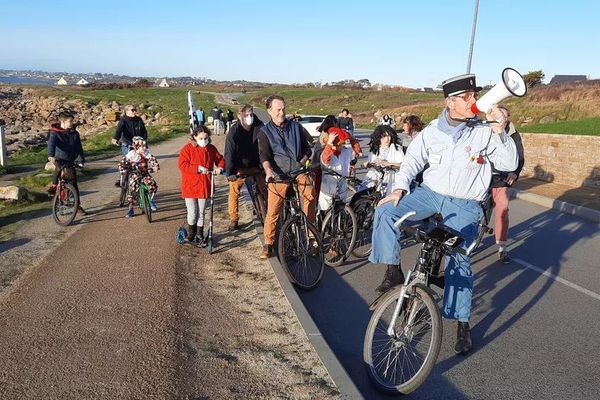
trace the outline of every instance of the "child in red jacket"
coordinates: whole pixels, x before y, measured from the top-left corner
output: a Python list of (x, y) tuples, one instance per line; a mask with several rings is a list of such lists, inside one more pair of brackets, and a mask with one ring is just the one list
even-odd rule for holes
[(204, 213), (206, 205), (206, 199), (210, 197), (210, 173), (214, 170), (214, 174), (220, 174), (225, 166), (225, 162), (223, 157), (214, 145), (210, 144), (210, 131), (202, 125), (195, 128), (192, 134), (193, 142), (187, 144), (181, 149), (178, 161), (178, 165), (181, 172), (181, 184), (182, 198), (184, 198), (187, 210), (188, 235), (187, 241), (204, 241), (204, 236), (203, 228), (204, 224)]

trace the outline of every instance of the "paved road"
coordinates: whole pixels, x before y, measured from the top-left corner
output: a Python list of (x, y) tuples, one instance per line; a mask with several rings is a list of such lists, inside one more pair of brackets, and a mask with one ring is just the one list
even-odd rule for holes
[[(598, 357), (600, 321), (600, 272), (597, 267), (600, 254), (600, 237), (598, 225), (520, 200), (512, 200), (511, 207), (510, 252), (515, 261), (509, 265), (498, 263), (491, 236), (484, 241), (485, 249), (472, 259), (475, 276), (474, 310), (472, 319), (474, 350), (468, 357), (455, 356), (452, 349), (457, 334), (454, 321), (445, 321), (442, 348), (437, 364), (429, 378), (419, 390), (404, 398), (427, 399), (597, 399), (600, 364)], [(371, 313), (367, 307), (374, 297), (374, 290), (383, 277), (385, 265), (370, 265), (367, 260), (352, 260), (346, 265), (336, 269), (328, 268), (319, 289), (309, 292), (300, 292), (301, 298), (342, 364), (366, 398), (390, 398), (381, 395), (372, 388), (362, 364), (363, 336)], [(415, 259), (418, 250), (414, 247), (403, 250), (405, 266)], [(366, 135), (358, 133), (364, 144)]]

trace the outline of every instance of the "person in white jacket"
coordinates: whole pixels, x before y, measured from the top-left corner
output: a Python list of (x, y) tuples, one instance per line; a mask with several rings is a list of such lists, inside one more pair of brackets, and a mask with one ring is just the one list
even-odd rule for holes
[[(402, 216), (411, 211), (417, 212), (410, 220), (421, 220), (437, 213), (441, 214), (445, 225), (461, 233), (464, 239), (463, 248), (467, 248), (474, 241), (477, 231), (477, 224), (482, 214), (480, 203), (486, 195), (492, 177), (492, 163), (497, 170), (514, 171), (518, 164), (518, 154), (514, 141), (505, 133), (506, 116), (495, 106), (485, 118), (497, 122), (487, 125), (474, 123), (472, 119), (475, 115), (471, 109), (481, 88), (476, 86), (474, 74), (466, 74), (446, 80), (442, 85), (446, 101), (446, 107), (437, 119), (433, 120), (410, 144), (399, 172), (399, 182), (394, 190), (379, 203), (374, 218), (372, 241), (372, 252), (368, 260), (376, 264), (383, 263), (388, 264), (385, 278), (377, 290), (383, 292), (404, 281), (400, 265), (400, 232), (393, 224)], [(469, 323), (471, 309), (473, 280), (470, 257), (458, 254), (446, 258), (443, 314), (445, 318), (458, 320), (457, 339), (454, 351), (458, 354), (466, 354), (472, 347)], [(423, 184), (407, 196), (411, 182), (419, 172), (423, 171), (425, 164), (430, 164), (423, 174)]]
[[(376, 126), (369, 143), (370, 151), (368, 159), (364, 164), (365, 168), (370, 164), (374, 164), (383, 167), (397, 167), (396, 171), (390, 170), (386, 171), (382, 180), (387, 184), (385, 194), (388, 195), (400, 185), (400, 178), (398, 170), (404, 158), (404, 155), (397, 132), (391, 126), (385, 125)], [(375, 186), (380, 177), (380, 173), (373, 169), (369, 169), (361, 186), (361, 190), (370, 187)]]

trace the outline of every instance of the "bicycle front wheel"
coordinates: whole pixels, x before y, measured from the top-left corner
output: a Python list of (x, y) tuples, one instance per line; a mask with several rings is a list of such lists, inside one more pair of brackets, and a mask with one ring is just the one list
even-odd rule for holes
[(74, 186), (70, 183), (59, 184), (56, 191), (53, 201), (53, 216), (56, 223), (62, 226), (67, 226), (72, 223), (76, 215), (79, 205), (79, 196)]
[(388, 394), (407, 394), (417, 389), (426, 379), (434, 366), (440, 350), (442, 334), (442, 323), (439, 309), (433, 298), (426, 288), (420, 285), (416, 285), (408, 291), (394, 325), (392, 334), (388, 330), (399, 299), (401, 287), (394, 289), (383, 298), (375, 310), (370, 320), (366, 331), (363, 352), (363, 358), (369, 377), (378, 390)]
[(120, 207), (124, 207), (127, 203), (127, 195), (129, 184), (129, 180), (127, 176), (123, 174), (122, 174), (120, 178), (120, 194), (119, 205)]
[(287, 219), (282, 226), (279, 236), (278, 243), (278, 253), (280, 261), (290, 281), (296, 286), (304, 290), (310, 290), (316, 287), (322, 278), (324, 271), (324, 262), (322, 242), (320, 235), (316, 227), (302, 216)]
[(341, 266), (350, 255), (354, 247), (357, 234), (357, 221), (354, 213), (350, 207), (346, 205), (342, 208), (334, 204), (323, 220), (322, 229), (322, 235), (324, 251), (324, 260), (325, 264), (332, 267)]
[(141, 196), (140, 196), (143, 202), (143, 209), (146, 216), (148, 222), (151, 223), (152, 221), (152, 212), (150, 203), (151, 199), (150, 194), (148, 190), (144, 188), (144, 189), (140, 188)]
[(351, 254), (358, 258), (365, 258), (370, 255), (372, 248), (372, 240), (373, 224), (375, 209), (375, 205), (372, 199), (364, 197), (357, 200), (353, 208), (357, 222), (357, 232), (355, 244)]

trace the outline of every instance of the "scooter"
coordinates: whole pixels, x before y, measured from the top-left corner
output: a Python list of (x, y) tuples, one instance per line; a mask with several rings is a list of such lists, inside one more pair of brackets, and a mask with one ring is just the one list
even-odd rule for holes
[[(207, 252), (211, 255), (213, 248), (213, 230), (214, 208), (215, 177), (216, 173), (212, 170), (204, 170), (203, 174), (210, 174), (211, 185), (210, 196), (210, 212), (209, 223), (204, 240), (200, 243), (200, 247), (204, 247), (207, 248)], [(186, 242), (187, 232), (183, 225), (178, 230), (176, 237), (176, 241), (178, 244), (182, 244)], [(224, 175), (224, 172), (220, 173)]]

